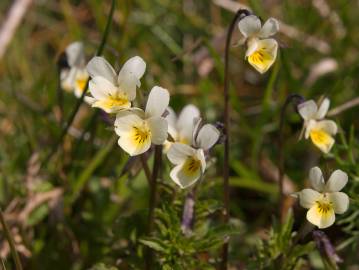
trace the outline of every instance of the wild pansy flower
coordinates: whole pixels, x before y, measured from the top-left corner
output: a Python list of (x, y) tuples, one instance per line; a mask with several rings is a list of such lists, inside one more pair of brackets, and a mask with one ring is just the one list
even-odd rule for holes
[(304, 120), (305, 138), (307, 139), (310, 137), (312, 141), (322, 152), (327, 153), (329, 152), (334, 144), (335, 140), (332, 136), (337, 133), (337, 126), (335, 122), (331, 120), (325, 120), (324, 118), (329, 108), (330, 103), (329, 99), (325, 98), (318, 108), (317, 104), (312, 100), (307, 101), (302, 103), (298, 105), (298, 111), (301, 116)]
[(200, 121), (199, 119), (196, 126), (194, 129), (192, 142), (192, 146), (177, 142), (172, 144), (167, 154), (168, 159), (176, 166), (170, 171), (170, 176), (173, 181), (183, 189), (193, 185), (197, 181), (198, 181), (205, 171), (206, 168), (205, 151), (209, 150), (218, 140), (220, 133), (217, 128), (210, 124), (206, 124), (200, 127)]
[(335, 214), (342, 214), (348, 209), (349, 203), (349, 198), (345, 193), (339, 192), (347, 183), (348, 179), (348, 175), (344, 172), (340, 170), (337, 170), (332, 173), (328, 181), (325, 184), (324, 178), (319, 167), (315, 167), (310, 170), (309, 178), (313, 189), (304, 189), (296, 194), (299, 198), (300, 205), (305, 208), (309, 209), (307, 213), (307, 220), (319, 228), (326, 228), (332, 225), (335, 221)]
[(129, 59), (123, 66), (118, 75), (116, 73), (112, 66), (102, 57), (93, 57), (87, 65), (87, 70), (91, 77), (91, 81), (89, 83), (89, 89), (92, 97), (86, 97), (86, 101), (92, 105), (92, 107), (96, 107), (101, 109), (108, 113), (116, 113), (120, 111), (131, 107), (131, 103), (136, 97), (136, 87), (141, 87), (140, 79), (143, 75), (146, 68), (146, 64), (142, 58), (138, 56), (136, 56)]
[(165, 150), (167, 151), (173, 142), (178, 142), (189, 145), (192, 145), (192, 140), (194, 127), (195, 123), (195, 119), (197, 119), (200, 117), (200, 113), (197, 107), (191, 104), (189, 104), (183, 108), (178, 117), (177, 116), (173, 109), (169, 107), (167, 108), (168, 114), (166, 117), (168, 124), (168, 132), (174, 141), (166, 141), (165, 146)]
[(279, 25), (276, 19), (272, 18), (268, 19), (262, 27), (261, 22), (257, 16), (253, 15), (248, 15), (239, 21), (238, 26), (240, 31), (243, 36), (243, 39), (241, 39), (240, 43), (246, 43), (247, 45), (246, 57), (249, 63), (259, 72), (263, 74), (270, 68), (276, 59), (277, 56), (278, 44), (276, 40), (269, 37), (277, 33), (279, 29)]
[(89, 77), (85, 67), (85, 56), (82, 42), (74, 42), (67, 47), (65, 51), (67, 62), (69, 68), (65, 68), (61, 70), (60, 75), (61, 86), (65, 91), (72, 92), (78, 97), (81, 96), (86, 86), (87, 81)]
[(122, 149), (132, 156), (141, 154), (147, 151), (150, 147), (152, 143), (158, 145), (163, 144), (167, 138), (168, 126), (166, 119), (162, 116), (169, 104), (169, 93), (166, 89), (156, 86), (152, 88), (152, 89), (149, 95), (146, 106), (145, 111), (138, 108), (134, 108), (130, 110), (121, 111), (116, 115), (115, 126), (115, 132), (120, 136), (118, 143)]

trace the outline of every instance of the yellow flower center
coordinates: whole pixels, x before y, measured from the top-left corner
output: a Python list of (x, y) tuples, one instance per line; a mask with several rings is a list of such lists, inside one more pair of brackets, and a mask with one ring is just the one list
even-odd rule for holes
[(334, 143), (334, 139), (326, 132), (322, 130), (316, 129), (314, 129), (310, 131), (310, 137), (313, 143), (321, 150), (326, 153), (329, 152), (330, 149)]
[(248, 62), (253, 65), (260, 67), (261, 69), (265, 69), (267, 66), (272, 64), (273, 59), (272, 55), (271, 55), (267, 52), (265, 47), (263, 47), (259, 49), (255, 51), (255, 52), (248, 56)]
[(142, 145), (146, 144), (150, 139), (151, 141), (151, 132), (146, 122), (143, 122), (141, 125), (133, 126), (132, 136), (133, 140), (133, 143), (136, 145)]
[(188, 157), (185, 162), (183, 168), (184, 173), (188, 176), (192, 176), (198, 173), (199, 168), (200, 170), (201, 164), (200, 160), (195, 157)]
[(180, 137), (178, 141), (179, 142), (185, 144), (187, 144), (188, 146), (189, 142), (188, 139), (183, 137)]
[(332, 202), (330, 202), (325, 199), (321, 200), (316, 201), (317, 210), (319, 214), (325, 215), (333, 209)]
[(127, 96), (128, 95), (123, 94), (119, 94), (115, 96), (108, 96), (110, 97), (106, 100), (108, 107), (113, 107), (122, 106), (128, 103), (129, 102)]
[(119, 109), (117, 110), (129, 108), (131, 105), (126, 94), (122, 93), (118, 93), (114, 96), (110, 95), (105, 99), (101, 100), (98, 100), (91, 106), (96, 107), (97, 107), (109, 112), (113, 112), (113, 109)]
[(87, 81), (88, 78), (86, 77), (81, 77), (77, 79), (76, 78), (75, 84), (76, 88), (80, 91), (83, 92), (85, 89)]

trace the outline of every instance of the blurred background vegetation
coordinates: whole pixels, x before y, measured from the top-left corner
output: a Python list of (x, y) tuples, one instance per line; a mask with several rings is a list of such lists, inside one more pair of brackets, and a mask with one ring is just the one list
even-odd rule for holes
[[(281, 21), (281, 29), (277, 37), (281, 47), (278, 61), (266, 75), (260, 76), (244, 60), (244, 48), (234, 46), (231, 50), (230, 72), (231, 82), (231, 229), (221, 227), (220, 215), (222, 194), (221, 177), (222, 145), (215, 146), (213, 156), (214, 162), (197, 191), (196, 220), (193, 236), (183, 236), (180, 226), (183, 201), (188, 191), (181, 191), (172, 183), (168, 175), (170, 167), (166, 161), (161, 181), (154, 237), (149, 245), (157, 251), (158, 269), (215, 269), (221, 243), (230, 233), (230, 264), (233, 269), (269, 269), (267, 260), (277, 260), (279, 255), (287, 249), (288, 233), (285, 228), (272, 228), (277, 209), (278, 192), (276, 183), (278, 150), (277, 143), (280, 109), (288, 93), (298, 93), (309, 99), (318, 99), (324, 95), (331, 99), (331, 109), (357, 98), (359, 81), (359, 2), (354, 0), (262, 0), (237, 1), (225, 0), (117, 0), (109, 38), (103, 54), (117, 69), (131, 56), (140, 55), (148, 64), (141, 88), (145, 95), (153, 85), (160, 85), (170, 90), (172, 107), (178, 111), (189, 102), (197, 105), (208, 122), (222, 122), (223, 102), (223, 54), (226, 30), (236, 10), (241, 7), (247, 7), (264, 20), (273, 16)], [(61, 54), (69, 43), (78, 40), (83, 41), (88, 59), (95, 54), (105, 27), (111, 1), (90, 0), (84, 1), (67, 0), (51, 1), (35, 0), (28, 8), (5, 53), (0, 60), (0, 204), (15, 240), (25, 269), (143, 269), (143, 252), (148, 203), (148, 188), (143, 172), (123, 170), (129, 158), (117, 145), (112, 126), (85, 104), (81, 108), (61, 148), (51, 159), (44, 160), (61, 133), (61, 119), (67, 119), (78, 100), (73, 94), (63, 93), (63, 116), (59, 106), (58, 65)], [(358, 146), (358, 107), (332, 115), (341, 127), (332, 153), (323, 158), (310, 142), (298, 139), (302, 123), (293, 109), (287, 110), (285, 130), (285, 190), (289, 194), (305, 187), (309, 168), (318, 164), (327, 173), (339, 167), (351, 176), (347, 189), (352, 199), (350, 211), (339, 219), (338, 224), (325, 231), (344, 262), (340, 264), (339, 269), (359, 269), (357, 254), (359, 223), (356, 218), (359, 214), (357, 152)], [(298, 269), (324, 269), (321, 250), (310, 244), (313, 238), (310, 234), (303, 243), (303, 256)], [(305, 218), (305, 213), (293, 200), (287, 199), (287, 208), (294, 207), (294, 224), (286, 223), (297, 230)], [(14, 269), (6, 240), (1, 233), (0, 254), (8, 269)], [(0, 25), (4, 24), (9, 9), (15, 0), (0, 1)]]

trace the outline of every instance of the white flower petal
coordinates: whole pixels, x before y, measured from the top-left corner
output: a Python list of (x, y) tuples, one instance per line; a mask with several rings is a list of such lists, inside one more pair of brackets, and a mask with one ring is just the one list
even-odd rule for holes
[(279, 29), (279, 24), (277, 20), (273, 18), (269, 18), (265, 23), (261, 29), (258, 35), (262, 38), (267, 38), (277, 33)]
[(195, 154), (196, 152), (196, 150), (189, 146), (185, 144), (179, 143), (173, 143), (170, 148), (168, 152), (167, 151), (167, 156), (171, 163), (178, 165), (184, 163), (184, 162), (188, 156), (191, 156)]
[(217, 128), (210, 124), (205, 124), (200, 130), (196, 139), (196, 144), (201, 148), (205, 150), (207, 150), (209, 149), (218, 141), (220, 134), (219, 130)]
[(165, 118), (167, 121), (169, 125), (170, 126), (171, 126), (175, 128), (176, 126), (177, 121), (177, 117), (175, 112), (171, 107), (167, 107), (167, 116), (166, 114)]
[(196, 139), (198, 135), (199, 131), (202, 126), (202, 118), (200, 117), (196, 118), (194, 118), (194, 126), (192, 138), (192, 141), (195, 145), (196, 143)]
[(168, 134), (167, 132), (168, 130), (168, 124), (164, 117), (153, 117), (148, 119), (147, 120), (148, 124), (151, 131), (151, 139), (153, 144), (160, 145), (164, 143), (167, 138)]
[(117, 76), (115, 71), (111, 65), (102, 57), (100, 57), (96, 56), (91, 59), (86, 68), (89, 74), (92, 78), (98, 76), (104, 77), (106, 79), (114, 85), (118, 84), (117, 83)]
[(68, 65), (71, 67), (83, 67), (85, 64), (85, 58), (83, 44), (84, 43), (76, 41), (78, 42), (74, 42), (67, 46), (66, 50), (66, 54)]
[(298, 111), (302, 118), (307, 121), (314, 118), (318, 110), (317, 104), (312, 100), (309, 100), (298, 105)]
[(125, 93), (131, 101), (135, 99), (136, 97), (136, 86), (140, 85), (139, 84), (139, 80), (132, 74), (127, 74), (127, 76), (124, 76), (120, 81), (119, 79), (118, 85), (119, 89)]
[(307, 213), (307, 220), (321, 229), (329, 227), (335, 222), (335, 214), (333, 209), (331, 209), (327, 212), (325, 214), (320, 211), (317, 204), (316, 204), (310, 208)]
[(99, 100), (108, 98), (111, 95), (115, 95), (117, 91), (117, 88), (110, 82), (105, 78), (104, 77), (96, 76), (91, 79), (89, 83), (89, 90), (91, 94), (95, 99)]
[(336, 123), (332, 120), (320, 120), (322, 121), (318, 121), (315, 127), (315, 129), (317, 129), (322, 130), (331, 135), (335, 135), (337, 133), (338, 129)]
[(193, 127), (194, 125), (193, 119), (196, 118), (198, 118), (200, 115), (199, 109), (194, 105), (190, 104), (188, 105), (186, 105), (182, 110), (178, 118), (177, 125), (178, 129), (185, 129), (189, 127)]
[(176, 114), (172, 108), (168, 106), (166, 110), (168, 114), (165, 117), (166, 120), (168, 124), (168, 132), (174, 140), (177, 140), (178, 134), (177, 127), (176, 129), (177, 118)]
[(146, 68), (146, 64), (142, 58), (138, 56), (135, 56), (126, 61), (119, 73), (118, 78), (119, 83), (126, 77), (130, 74), (131, 74), (138, 80), (142, 77), (144, 73)]
[(70, 69), (65, 69), (61, 70), (60, 76), (61, 82), (61, 88), (69, 92), (73, 91), (75, 87), (75, 79), (77, 71), (77, 69), (76, 68), (72, 68)]
[(318, 110), (316, 114), (316, 119), (318, 119), (319, 120), (324, 118), (328, 111), (330, 104), (330, 100), (327, 98), (325, 98), (320, 105)]
[(312, 189), (303, 189), (303, 190), (297, 193), (299, 197), (299, 201), (301, 206), (304, 208), (311, 208), (315, 203), (321, 195), (320, 193)]
[(349, 198), (346, 193), (340, 192), (334, 192), (328, 194), (329, 200), (333, 203), (333, 207), (336, 214), (342, 214), (347, 211), (347, 210), (349, 206)]
[(238, 24), (239, 29), (243, 36), (248, 37), (253, 36), (258, 34), (261, 28), (261, 22), (259, 18), (257, 16), (253, 15), (249, 15), (240, 20)]
[(145, 111), (146, 115), (146, 117), (157, 117), (162, 116), (162, 115), (168, 106), (169, 104), (169, 100), (170, 98), (168, 90), (158, 86), (154, 86), (156, 87), (153, 87), (149, 95), (147, 102)]
[(197, 107), (191, 104), (186, 106), (182, 109), (177, 122), (177, 130), (179, 131), (182, 142), (183, 141), (190, 145), (192, 144), (192, 139), (194, 128), (195, 123), (195, 119), (199, 117), (200, 113)]
[(121, 148), (131, 156), (134, 156), (142, 154), (147, 151), (148, 151), (151, 145), (151, 140), (146, 140), (145, 143), (142, 144), (138, 144), (134, 143), (133, 138), (131, 135), (131, 133), (123, 135), (119, 138), (118, 143)]
[(201, 175), (201, 171), (199, 169), (195, 174), (187, 175), (184, 171), (184, 164), (181, 164), (176, 166), (171, 170), (170, 175), (171, 179), (179, 186), (183, 189), (189, 187), (195, 183), (199, 180)]
[(117, 135), (121, 136), (128, 133), (132, 131), (133, 126), (135, 126), (143, 123), (143, 119), (142, 119), (136, 114), (130, 111), (124, 111), (116, 115), (116, 119), (114, 124), (115, 128), (115, 131)]
[(331, 175), (329, 179), (326, 184), (325, 190), (329, 192), (335, 192), (339, 191), (347, 184), (348, 180), (348, 176), (344, 171), (340, 170), (335, 170)]
[(250, 38), (247, 43), (247, 49), (245, 55), (246, 58), (251, 55), (258, 49), (259, 43), (259, 39), (255, 38)]
[(92, 97), (86, 96), (85, 95), (84, 100), (87, 104), (92, 105), (98, 100)]
[(206, 162), (204, 152), (202, 149), (198, 149), (196, 152), (196, 156), (199, 161), (200, 159), (201, 165), (202, 175), (205, 171), (206, 167)]
[(324, 190), (325, 184), (324, 178), (321, 169), (318, 167), (314, 167), (310, 170), (309, 177), (311, 184), (311, 186), (317, 191), (321, 192)]

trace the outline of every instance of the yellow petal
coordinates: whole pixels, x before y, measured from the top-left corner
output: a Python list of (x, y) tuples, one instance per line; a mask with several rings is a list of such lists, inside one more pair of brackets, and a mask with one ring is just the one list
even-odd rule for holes
[(98, 100), (91, 105), (95, 107), (102, 109), (108, 113), (114, 113), (124, 109), (130, 108), (131, 104), (126, 95), (119, 95), (117, 96), (108, 96), (108, 98), (102, 100)]
[(137, 124), (133, 126), (129, 132), (121, 136), (118, 142), (122, 149), (132, 156), (138, 155), (143, 153), (147, 151), (150, 147), (151, 143), (151, 139), (152, 135), (150, 130), (146, 122), (144, 120), (141, 124)]
[(263, 40), (257, 41), (256, 47), (255, 51), (248, 55), (248, 61), (258, 72), (263, 73), (264, 73), (271, 67), (275, 60), (277, 55), (277, 50), (278, 46), (277, 42), (273, 39), (265, 39), (267, 40)]
[(188, 157), (185, 162), (183, 166), (183, 173), (187, 176), (189, 177), (193, 176), (197, 176), (200, 172), (201, 164), (200, 160), (193, 156), (192, 157)]
[(307, 215), (307, 220), (318, 227), (319, 228), (326, 228), (330, 226), (334, 223), (335, 219), (335, 215), (333, 205), (327, 200), (322, 200), (324, 199), (320, 200), (319, 200), (308, 210)]
[(329, 152), (332, 147), (334, 143), (334, 139), (327, 133), (323, 130), (314, 129), (310, 131), (310, 137), (312, 141), (322, 152), (327, 153)]
[(194, 156), (188, 156), (184, 162), (183, 164), (178, 165), (171, 170), (170, 176), (173, 181), (182, 188), (186, 188), (192, 185), (197, 181), (200, 179), (201, 173), (201, 161)]

